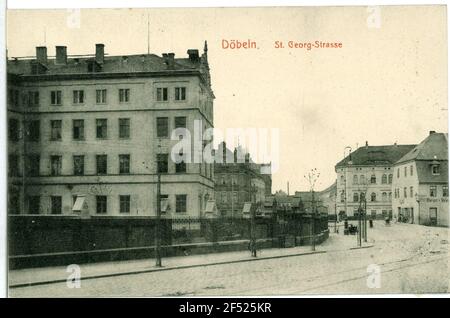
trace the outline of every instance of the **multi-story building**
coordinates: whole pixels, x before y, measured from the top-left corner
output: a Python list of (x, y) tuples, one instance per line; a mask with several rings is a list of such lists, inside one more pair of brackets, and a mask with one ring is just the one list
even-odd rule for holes
[(398, 221), (410, 223), (429, 225), (448, 226), (449, 222), (448, 187), (448, 134), (431, 131), (428, 137), (413, 149), (396, 162), (393, 168), (394, 170), (393, 191), (394, 193), (392, 202), (394, 214)]
[[(204, 51), (200, 57), (198, 50), (190, 49), (186, 58), (176, 58), (172, 52), (161, 57), (153, 54), (118, 56), (106, 56), (103, 44), (96, 44), (95, 54), (88, 56), (68, 56), (66, 46), (56, 46), (56, 58), (49, 58), (46, 47), (36, 47), (36, 58), (14, 58), (7, 61), (8, 78), (9, 162), (9, 213), (34, 214), (72, 214), (72, 209), (78, 198), (83, 198), (90, 214), (99, 215), (156, 215), (158, 174), (161, 176), (161, 198), (164, 214), (176, 216), (201, 216), (208, 200), (214, 198), (213, 164), (204, 161), (194, 162), (187, 159), (187, 148), (184, 161), (172, 161), (171, 149), (183, 137), (172, 134), (175, 128), (185, 128), (192, 132), (195, 126), (204, 130), (213, 126), (213, 99), (208, 62), (206, 41)], [(197, 152), (192, 141), (191, 153)]]
[(335, 168), (337, 175), (336, 209), (339, 217), (354, 217), (363, 202), (366, 201), (366, 209), (367, 213), (370, 218), (378, 218), (392, 216), (392, 183), (394, 171), (392, 167), (394, 163), (415, 147), (415, 145), (401, 145), (369, 146), (367, 142), (365, 146), (359, 147), (356, 151), (352, 152), (337, 164)]
[(239, 146), (233, 152), (227, 148), (224, 141), (219, 146), (215, 154), (214, 174), (215, 180), (215, 195), (217, 208), (221, 215), (226, 216), (242, 216), (243, 207), (245, 202), (255, 202), (261, 205), (265, 200), (266, 195), (270, 195), (272, 182), (270, 171), (270, 164), (257, 164), (252, 161), (249, 154), (244, 152)]

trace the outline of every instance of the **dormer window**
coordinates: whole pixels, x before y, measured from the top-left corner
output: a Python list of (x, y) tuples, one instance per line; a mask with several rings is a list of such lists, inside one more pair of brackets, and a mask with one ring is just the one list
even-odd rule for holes
[(433, 175), (439, 175), (440, 173), (440, 168), (439, 164), (433, 164), (431, 167), (432, 176)]

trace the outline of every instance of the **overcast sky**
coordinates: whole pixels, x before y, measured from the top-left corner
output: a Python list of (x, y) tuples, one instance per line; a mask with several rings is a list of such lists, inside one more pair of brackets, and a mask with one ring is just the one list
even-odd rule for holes
[[(184, 57), (188, 48), (203, 49), (203, 42), (207, 39), (213, 88), (216, 98), (214, 105), (214, 125), (218, 128), (278, 128), (280, 136), (279, 170), (273, 174), (273, 191), (285, 188), (289, 180), (291, 193), (297, 190), (304, 190), (309, 186), (303, 176), (312, 168), (317, 168), (321, 174), (317, 186), (319, 190), (328, 187), (335, 179), (334, 165), (343, 158), (345, 146), (350, 146), (354, 149), (368, 141), (369, 145), (404, 144), (418, 143), (426, 137), (429, 130), (447, 132), (447, 31), (445, 6), (402, 7), (398, 6), (372, 10), (362, 7), (200, 9), (123, 9), (81, 10), (79, 28), (76, 13), (67, 10), (9, 11), (8, 16), (7, 42), (9, 56), (33, 56), (37, 45), (47, 45), (50, 55), (54, 55), (54, 45), (67, 45), (69, 54), (93, 54), (95, 43), (105, 43), (105, 53), (112, 55), (147, 53), (147, 15), (150, 22), (150, 52), (157, 54), (174, 52), (177, 57)], [(283, 41), (286, 47), (288, 40), (301, 42), (308, 41), (342, 42), (342, 49), (274, 49), (274, 41)], [(251, 50), (225, 50), (221, 48), (222, 39), (254, 40), (259, 48)]]

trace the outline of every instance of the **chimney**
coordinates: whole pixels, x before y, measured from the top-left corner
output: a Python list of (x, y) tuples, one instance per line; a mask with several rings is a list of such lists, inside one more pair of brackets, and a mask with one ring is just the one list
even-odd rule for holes
[(104, 62), (104, 44), (96, 44), (95, 61), (99, 64), (103, 64)]
[(56, 46), (56, 64), (67, 64), (67, 47), (65, 46)]
[(366, 141), (365, 144), (366, 150), (368, 147), (368, 141)]
[(429, 131), (429, 135), (431, 135), (437, 132), (435, 131)]
[(248, 152), (245, 156), (245, 163), (249, 163), (250, 161), (250, 155)]
[(237, 163), (237, 148), (235, 148), (234, 151), (234, 163)]
[(187, 53), (189, 57), (189, 60), (192, 62), (197, 62), (199, 59), (199, 51), (196, 49), (191, 49), (187, 50)]
[(47, 64), (47, 48), (44, 46), (39, 46), (41, 47), (36, 47), (36, 58), (39, 63), (43, 64)]
[(173, 69), (174, 67), (174, 62), (175, 54), (173, 53), (164, 53), (163, 56), (165, 60), (166, 66), (167, 64), (168, 69)]

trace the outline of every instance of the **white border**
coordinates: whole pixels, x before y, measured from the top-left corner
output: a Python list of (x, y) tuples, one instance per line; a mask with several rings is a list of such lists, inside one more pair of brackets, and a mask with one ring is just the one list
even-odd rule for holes
[[(38, 1), (22, 0), (10, 0), (0, 8), (0, 21), (4, 27), (0, 37), (0, 67), (2, 74), (0, 81), (0, 121), (4, 124), (0, 134), (0, 149), (4, 150), (1, 155), (0, 164), (0, 169), (3, 173), (0, 184), (0, 202), (4, 203), (0, 213), (0, 287), (0, 297), (6, 297), (8, 292), (7, 285), (7, 258), (6, 253), (7, 249), (6, 216), (6, 181), (7, 176), (6, 169), (6, 128), (6, 49), (6, 8), (11, 9), (51, 9), (80, 8), (128, 8), (135, 7), (146, 8), (194, 7), (240, 7), (309, 6), (339, 6), (390, 5), (447, 5), (447, 1), (431, 1), (427, 0), (415, 1), (403, 1), (396, 3), (384, 0), (372, 1), (330, 1), (318, 0), (309, 2), (296, 0), (200, 0), (193, 2), (184, 0), (159, 0), (155, 1), (137, 0), (68, 0), (64, 1), (58, 0), (42, 0)], [(381, 294), (377, 295), (326, 295), (276, 296), (271, 298), (347, 298), (351, 297), (362, 298), (378, 298), (382, 297), (399, 298), (428, 298), (432, 297), (441, 298), (450, 298), (450, 294), (426, 294), (422, 295), (402, 294)], [(447, 37), (450, 33), (450, 29), (447, 21)], [(447, 46), (449, 42), (447, 38)]]

